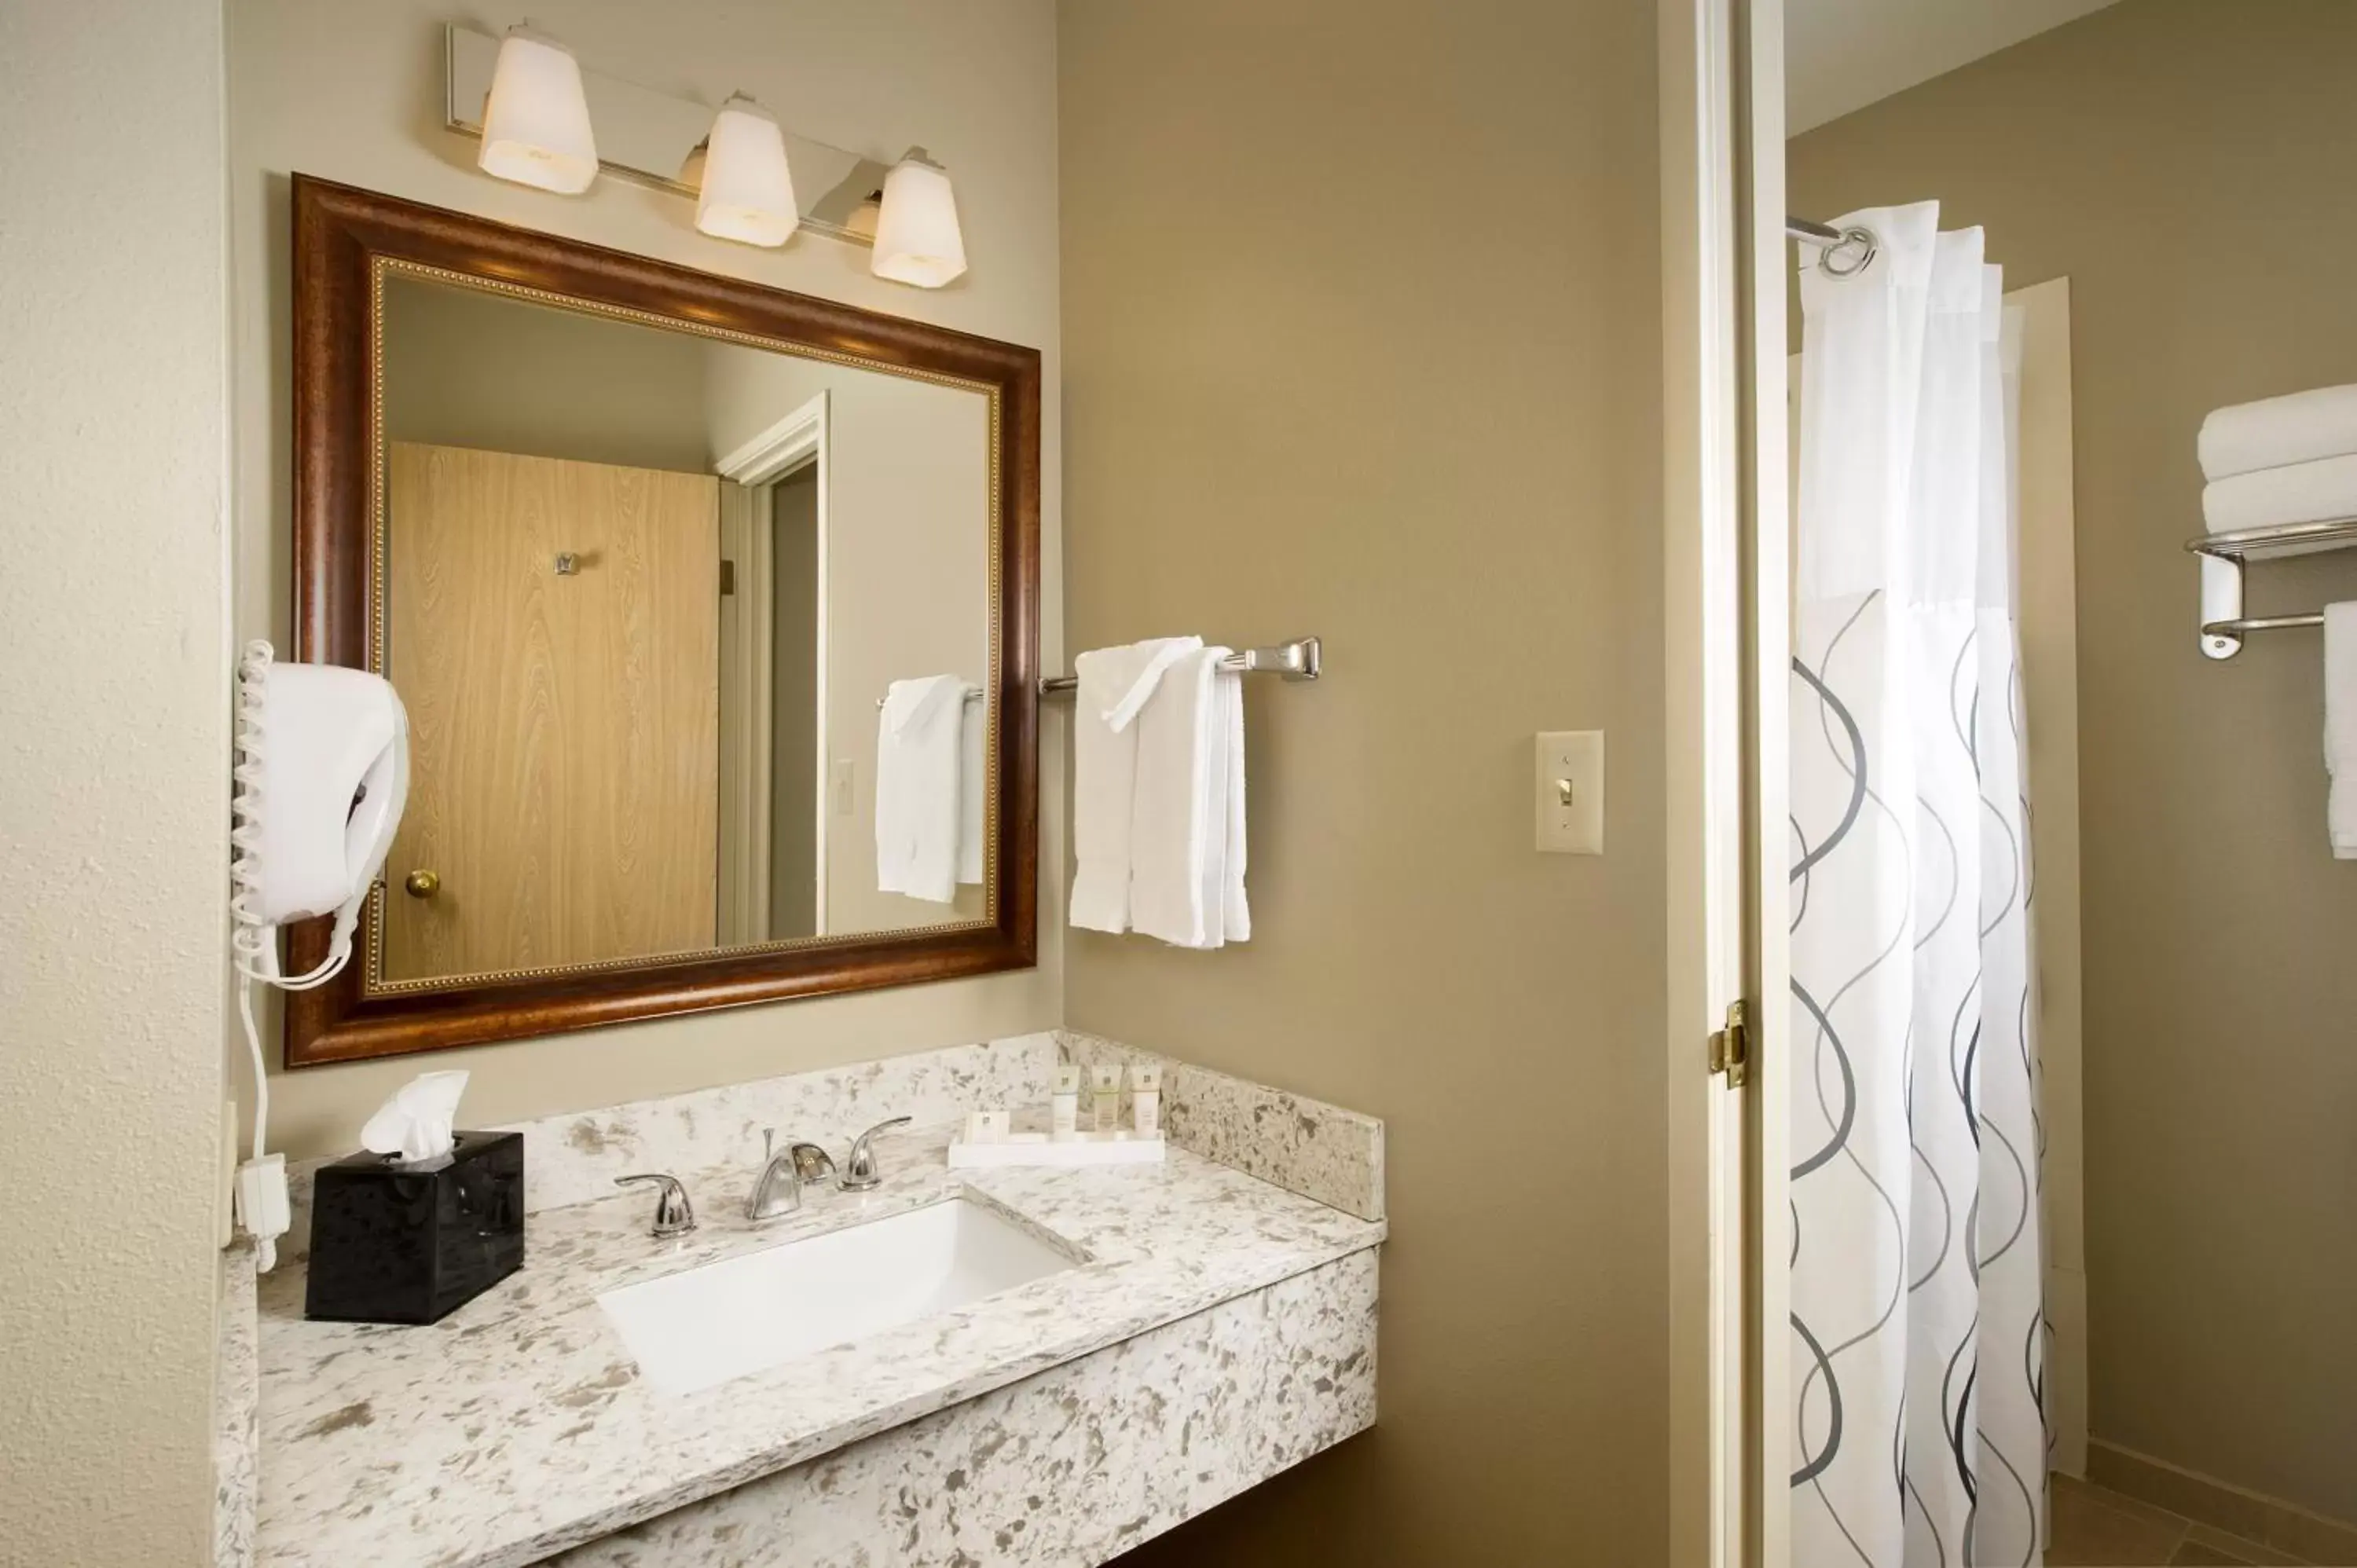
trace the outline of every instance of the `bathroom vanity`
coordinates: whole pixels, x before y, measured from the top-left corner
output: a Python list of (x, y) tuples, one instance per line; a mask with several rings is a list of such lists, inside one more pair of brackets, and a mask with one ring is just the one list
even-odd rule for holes
[[(434, 1326), (400, 1327), (305, 1322), (300, 1268), (284, 1265), (259, 1290), (259, 1472), (253, 1561), (274, 1568), (361, 1562), (480, 1568), (539, 1562), (642, 1564), (1100, 1563), (1372, 1423), (1378, 1245), (1383, 1239), (1380, 1122), (1171, 1063), (1166, 1115), (1173, 1145), (1161, 1165), (949, 1171), (944, 1152), (965, 1108), (1042, 1103), (1055, 1062), (1136, 1054), (1085, 1036), (1040, 1035), (703, 1092), (525, 1126), (533, 1197), (524, 1270)], [(886, 1113), (916, 1118), (876, 1143), (882, 1184), (863, 1193), (810, 1187), (799, 1210), (758, 1225), (745, 1217), (765, 1126), (780, 1122), (834, 1145)], [(608, 1185), (624, 1169), (673, 1169), (694, 1192), (699, 1227), (683, 1238), (651, 1238), (651, 1195)]]
[[(297, 1068), (1031, 967), (1039, 943), (1040, 351), (295, 174), (291, 182), (296, 657), (384, 675), (411, 713), (410, 809), (330, 980), (288, 1000), (285, 1062)], [(482, 1131), (522, 1134), (523, 1266), (434, 1323), (404, 1326), (307, 1320), (302, 1264), (314, 1164), (289, 1169), (288, 1260), (259, 1283), (233, 1265), (224, 1295), (218, 1558), (230, 1565), (853, 1564), (1099, 1563), (1372, 1423), (1383, 1172), (1379, 1121), (1061, 1032), (961, 1046)], [(1157, 1068), (1165, 1158), (1147, 1165), (949, 1168), (951, 1134), (979, 1111), (1044, 1128), (1058, 1066)], [(829, 1149), (846, 1175), (781, 1200), (769, 1138)], [(291, 970), (328, 962), (336, 933), (317, 920), (288, 928)], [(1311, 639), (1232, 665), (1315, 677)], [(927, 751), (891, 693), (932, 693)], [(899, 1118), (874, 1144), (874, 1184), (853, 1138)], [(636, 387), (641, 403), (580, 392)]]

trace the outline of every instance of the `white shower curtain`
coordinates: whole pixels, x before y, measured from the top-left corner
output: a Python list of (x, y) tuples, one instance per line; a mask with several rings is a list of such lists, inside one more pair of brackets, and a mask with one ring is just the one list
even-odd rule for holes
[(1845, 216), (1881, 238), (1880, 253), (1860, 276), (1835, 280), (1805, 254), (1792, 753), (1792, 1326), (1794, 1564), (1945, 1568), (2040, 1562), (2046, 1457), (2035, 1016), (2016, 596), (2014, 491), (2000, 353), (2001, 272), (1984, 263), (1981, 231), (1939, 234), (1936, 202)]

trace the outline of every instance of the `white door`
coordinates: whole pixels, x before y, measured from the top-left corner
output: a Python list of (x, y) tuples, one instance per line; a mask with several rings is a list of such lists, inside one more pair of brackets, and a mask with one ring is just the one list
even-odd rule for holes
[[(1761, 1005), (1765, 977), (1780, 972), (1785, 917), (1781, 863), (1786, 648), (1782, 482), (1781, 0), (1662, 0), (1660, 13), (1664, 308), (1664, 527), (1668, 858), (1672, 1563), (1712, 1566), (1781, 1562), (1786, 1475), (1778, 1423), (1760, 1417), (1780, 1406), (1781, 1339), (1760, 1328), (1782, 1320), (1777, 1270), (1763, 1263), (1783, 1235), (1780, 1008)], [(1746, 1003), (1744, 1063), (1715, 1071), (1712, 1040)]]

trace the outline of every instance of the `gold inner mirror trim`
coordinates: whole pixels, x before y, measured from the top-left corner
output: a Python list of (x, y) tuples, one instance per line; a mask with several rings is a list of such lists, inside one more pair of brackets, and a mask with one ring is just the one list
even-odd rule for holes
[[(653, 312), (577, 297), (395, 257), (371, 256), (369, 428), (371, 449), (369, 499), (370, 549), (367, 666), (371, 672), (384, 676), (387, 617), (385, 591), (389, 526), (384, 430), (384, 285), (393, 274), (556, 308), (979, 393), (987, 399), (986, 469), (989, 521), (987, 603), (990, 669), (986, 755), (984, 905), (996, 908), (999, 883), (1000, 746), (1004, 687), (1002, 400), (997, 385)], [(389, 886), (382, 872), (371, 889), (365, 915), (367, 961), (363, 975), (363, 995), (375, 996), (464, 989), (478, 985), (624, 969), (657, 969), (749, 953), (888, 943), (996, 927), (995, 919), (963, 920), (875, 931), (793, 938), (565, 964), (480, 971), (414, 979), (389, 979), (383, 974), (383, 908)]]

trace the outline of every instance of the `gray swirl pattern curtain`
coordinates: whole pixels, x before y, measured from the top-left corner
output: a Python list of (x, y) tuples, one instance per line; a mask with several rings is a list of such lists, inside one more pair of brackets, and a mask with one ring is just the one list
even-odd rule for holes
[(1901, 1568), (2040, 1563), (2047, 1448), (2031, 893), (2016, 621), (2014, 494), (2002, 350), (2001, 270), (1984, 263), (1981, 231), (1939, 233), (1936, 202), (1847, 215), (1885, 241), (1867, 272), (1845, 281), (1804, 271), (1792, 752), (1792, 1037), (1799, 1054), (1792, 1101), (1793, 1563)]

